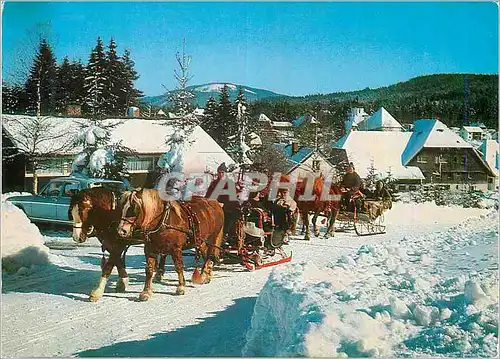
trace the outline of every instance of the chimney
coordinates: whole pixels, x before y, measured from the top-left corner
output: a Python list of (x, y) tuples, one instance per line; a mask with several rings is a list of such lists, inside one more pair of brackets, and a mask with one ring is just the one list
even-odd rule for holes
[(297, 142), (292, 142), (292, 155), (296, 154), (298, 152), (299, 148), (299, 146)]

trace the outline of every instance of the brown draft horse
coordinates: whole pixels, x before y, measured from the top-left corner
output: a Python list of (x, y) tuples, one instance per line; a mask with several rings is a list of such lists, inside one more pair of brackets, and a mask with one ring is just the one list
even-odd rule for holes
[[(307, 186), (307, 178), (297, 183), (294, 199), (297, 203), (298, 210), (302, 219), (303, 225), (302, 231), (305, 232), (305, 239), (310, 240), (309, 227), (309, 214), (313, 212), (312, 222), (315, 235), (319, 237), (319, 229), (316, 225), (316, 221), (319, 215), (323, 213), (327, 215), (328, 223), (325, 237), (334, 236), (334, 224), (340, 209), (341, 200), (322, 200), (321, 198), (325, 181), (322, 175), (315, 178), (312, 191), (313, 199), (308, 201), (300, 200), (299, 197), (305, 193)], [(332, 184), (329, 189), (329, 194), (340, 196), (342, 192), (339, 186)]]
[(223, 235), (224, 214), (221, 206), (217, 201), (199, 197), (192, 197), (191, 201), (182, 204), (177, 201), (163, 201), (156, 189), (142, 189), (126, 193), (122, 196), (122, 215), (118, 228), (118, 232), (121, 237), (130, 237), (135, 230), (140, 230), (144, 239), (146, 262), (146, 280), (144, 288), (140, 294), (139, 299), (144, 301), (149, 299), (152, 294), (152, 281), (158, 254), (171, 254), (179, 280), (176, 293), (184, 294), (185, 281), (183, 271), (183, 249), (196, 248), (204, 259), (201, 275), (193, 274), (192, 282), (198, 284), (208, 283), (211, 279), (214, 262), (219, 258)]
[(102, 266), (102, 271), (100, 280), (98, 284), (92, 291), (89, 298), (92, 301), (96, 301), (102, 297), (106, 283), (115, 265), (118, 271), (119, 277), (116, 288), (116, 292), (124, 292), (128, 283), (128, 275), (125, 268), (125, 263), (124, 259), (126, 251), (130, 245), (142, 242), (125, 241), (118, 238), (117, 233), (117, 226), (121, 217), (121, 208), (119, 207), (116, 195), (111, 190), (104, 188), (92, 188), (90, 189), (85, 189), (72, 196), (68, 212), (68, 217), (73, 220), (73, 240), (79, 243), (85, 242), (90, 231), (98, 238), (104, 249), (110, 253), (109, 259)]

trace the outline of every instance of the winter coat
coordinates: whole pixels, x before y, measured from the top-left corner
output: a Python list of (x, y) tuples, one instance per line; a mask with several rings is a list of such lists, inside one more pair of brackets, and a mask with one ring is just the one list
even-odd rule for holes
[(361, 179), (359, 175), (355, 172), (351, 173), (346, 173), (343, 178), (341, 185), (346, 188), (357, 188), (361, 187), (362, 180)]

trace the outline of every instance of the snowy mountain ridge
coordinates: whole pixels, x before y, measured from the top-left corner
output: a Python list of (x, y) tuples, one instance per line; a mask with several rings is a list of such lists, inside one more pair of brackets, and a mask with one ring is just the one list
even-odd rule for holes
[[(280, 97), (288, 97), (285, 95), (276, 93), (272, 91), (241, 85), (225, 82), (214, 82), (205, 84), (189, 86), (188, 89), (194, 93), (195, 97), (193, 104), (199, 108), (203, 108), (210, 97), (219, 98), (219, 94), (225, 84), (228, 87), (231, 100), (235, 99), (237, 95), (239, 87), (243, 88), (246, 100), (251, 102), (259, 100)], [(146, 96), (142, 101), (148, 104), (161, 107), (169, 105), (168, 96), (172, 91), (156, 96)]]

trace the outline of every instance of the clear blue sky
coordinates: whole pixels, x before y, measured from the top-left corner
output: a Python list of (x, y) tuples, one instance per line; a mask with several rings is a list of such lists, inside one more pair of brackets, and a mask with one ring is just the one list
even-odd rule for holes
[(290, 3), (182, 3), (104, 2), (44, 3), (6, 3), (4, 8), (2, 36), (4, 75), (11, 72), (16, 58), (28, 46), (27, 36), (41, 27), (37, 24), (50, 22), (50, 26), (43, 26), (44, 32), (50, 32), (50, 40), (59, 62), (66, 54), (71, 59), (81, 59), (86, 62), (98, 35), (106, 42), (114, 36), (121, 54), (126, 47), (130, 50), (140, 76), (136, 86), (149, 95), (164, 93), (163, 84), (168, 88), (175, 87), (173, 72), (175, 65), (174, 54), (182, 48), (182, 38), (186, 37), (187, 53), (193, 56), (191, 71), (194, 77), (190, 84), (200, 84), (210, 82), (229, 82), (267, 89), (286, 94), (299, 95), (351, 90), (388, 85), (423, 74), (442, 73), (498, 73), (498, 8), (494, 3)]

